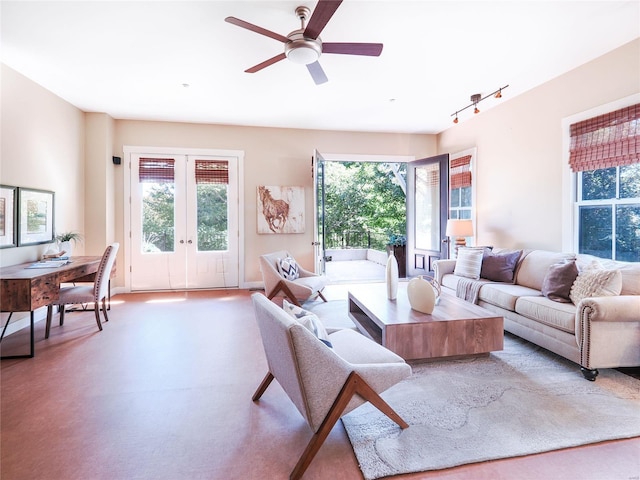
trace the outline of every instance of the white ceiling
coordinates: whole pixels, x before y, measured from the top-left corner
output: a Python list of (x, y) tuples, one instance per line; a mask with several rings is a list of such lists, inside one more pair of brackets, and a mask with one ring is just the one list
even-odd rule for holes
[[(330, 82), (316, 87), (305, 67), (285, 60), (252, 75), (243, 70), (283, 52), (283, 43), (224, 22), (231, 15), (284, 35), (301, 26), (293, 11), (299, 4), (314, 9), (316, 1), (116, 1), (1, 1), (1, 61), (86, 112), (106, 112), (114, 118), (338, 130), (420, 133), (437, 133), (451, 126), (452, 113), (469, 104), (471, 93), (487, 94), (509, 83), (502, 100), (488, 99), (478, 106), (484, 111), (576, 67), (640, 37), (640, 1), (630, 1), (445, 1), (345, 0), (320, 36), (326, 42), (379, 42), (385, 44), (380, 58), (325, 54), (319, 59)], [(474, 114), (469, 109), (459, 115), (461, 121)]]

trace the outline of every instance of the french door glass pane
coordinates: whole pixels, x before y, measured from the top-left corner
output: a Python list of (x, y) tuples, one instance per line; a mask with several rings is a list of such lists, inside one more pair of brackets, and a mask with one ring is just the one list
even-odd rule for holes
[(198, 251), (224, 251), (228, 249), (228, 184), (215, 184), (201, 183), (197, 185), (197, 236), (198, 240), (197, 245)]
[(175, 191), (173, 183), (142, 183), (143, 208), (142, 209), (143, 220), (142, 224), (143, 228), (143, 234), (142, 249), (143, 253), (174, 252), (174, 217)]
[(440, 207), (440, 191), (439, 187), (440, 179), (440, 172), (438, 163), (434, 163), (416, 168), (415, 189), (415, 245), (417, 249), (432, 250), (440, 250), (440, 233), (439, 229)]
[(603, 169), (582, 172), (582, 200), (612, 199), (616, 197), (616, 167)]
[(616, 207), (616, 260), (623, 261), (637, 262), (640, 261), (640, 204), (633, 205), (621, 205)]
[(580, 224), (579, 233), (579, 253), (589, 254), (603, 258), (612, 258), (612, 235), (613, 231), (612, 226), (612, 206), (581, 206), (579, 209)]

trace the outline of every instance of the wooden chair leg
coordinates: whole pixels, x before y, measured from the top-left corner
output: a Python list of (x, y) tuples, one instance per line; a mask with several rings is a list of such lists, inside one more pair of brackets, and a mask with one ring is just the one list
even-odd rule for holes
[(274, 377), (271, 372), (268, 372), (264, 378), (256, 391), (253, 396), (252, 399), (254, 402), (260, 399), (263, 394), (271, 383), (273, 381)]
[(371, 403), (380, 410), (403, 429), (409, 426), (357, 373), (352, 372), (347, 379), (340, 392), (318, 430), (311, 439), (309, 443), (292, 472), (290, 476), (290, 480), (297, 480), (301, 478), (332, 429), (335, 424), (341, 417), (344, 410), (355, 393)]
[[(108, 322), (109, 320), (107, 313), (106, 296), (102, 301), (102, 310), (105, 320), (105, 322)], [(96, 305), (97, 307), (97, 304)]]
[(59, 311), (59, 324), (61, 327), (64, 323), (64, 317), (65, 313), (66, 305), (58, 305)]
[(320, 290), (318, 293), (318, 296), (325, 302), (327, 302), (327, 300), (324, 296)]
[(291, 291), (289, 287), (281, 280), (276, 285), (269, 295), (268, 294), (268, 299), (271, 300), (281, 291), (283, 292), (285, 296), (289, 299), (289, 301), (299, 307), (302, 307), (298, 301), (295, 296)]
[(96, 319), (97, 324), (100, 331), (102, 331), (102, 326), (100, 318), (100, 313), (99, 302), (95, 302), (94, 307), (94, 311)]

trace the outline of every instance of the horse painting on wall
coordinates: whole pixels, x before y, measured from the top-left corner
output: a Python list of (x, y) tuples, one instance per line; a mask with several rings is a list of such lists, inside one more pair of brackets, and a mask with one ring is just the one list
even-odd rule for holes
[(257, 205), (258, 209), (257, 220), (257, 229), (259, 234), (290, 233), (305, 233), (304, 211), (305, 207), (304, 198), (304, 187), (294, 186), (258, 186)]

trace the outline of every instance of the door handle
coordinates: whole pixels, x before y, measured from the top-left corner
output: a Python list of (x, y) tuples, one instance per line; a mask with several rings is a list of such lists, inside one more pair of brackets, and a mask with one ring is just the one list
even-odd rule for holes
[(179, 240), (181, 241), (178, 243), (183, 244), (185, 243), (184, 240)]
[(193, 243), (191, 239), (189, 240), (188, 241), (188, 242), (186, 243), (191, 244)]
[(312, 246), (319, 246), (320, 244), (320, 242), (312, 242)]

